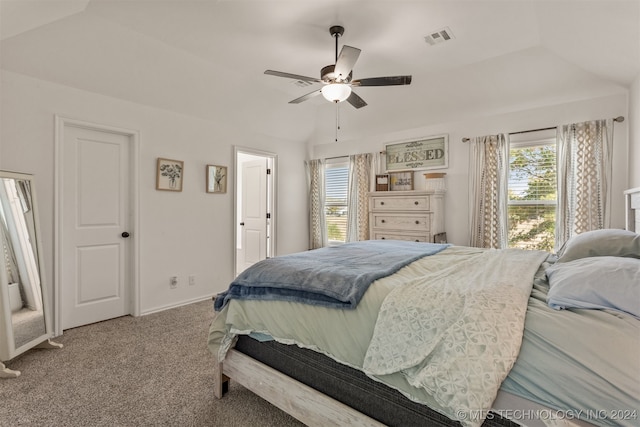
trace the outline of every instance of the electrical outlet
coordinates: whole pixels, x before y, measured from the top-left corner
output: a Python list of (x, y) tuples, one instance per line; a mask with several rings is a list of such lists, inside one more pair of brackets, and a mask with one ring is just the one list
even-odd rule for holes
[(196, 285), (196, 276), (194, 275), (190, 275), (189, 278), (189, 285), (192, 286)]
[(178, 277), (176, 276), (171, 276), (170, 279), (170, 288), (175, 289), (173, 288), (177, 288), (178, 284)]

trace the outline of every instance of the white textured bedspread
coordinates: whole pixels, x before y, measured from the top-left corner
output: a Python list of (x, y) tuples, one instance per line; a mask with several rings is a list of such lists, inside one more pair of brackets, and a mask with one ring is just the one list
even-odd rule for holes
[(415, 279), (392, 290), (383, 302), (365, 358), (363, 368), (368, 374), (383, 375), (401, 372), (412, 386), (427, 390), (450, 418), (459, 420), (465, 426), (479, 426), (489, 411), (501, 385), (516, 361), (521, 346), (526, 311), (534, 275), (548, 254), (540, 251), (504, 250), (500, 251), (490, 250), (479, 256)]

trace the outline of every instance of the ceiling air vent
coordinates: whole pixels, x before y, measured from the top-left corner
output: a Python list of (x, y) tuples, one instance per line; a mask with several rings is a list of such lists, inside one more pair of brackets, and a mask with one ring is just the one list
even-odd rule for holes
[(300, 80), (295, 80), (291, 83), (299, 87), (306, 87), (311, 85), (313, 83), (311, 82)]
[(439, 44), (452, 39), (455, 38), (451, 31), (447, 26), (442, 29), (432, 32), (428, 35), (424, 37), (426, 42), (430, 45), (434, 45)]

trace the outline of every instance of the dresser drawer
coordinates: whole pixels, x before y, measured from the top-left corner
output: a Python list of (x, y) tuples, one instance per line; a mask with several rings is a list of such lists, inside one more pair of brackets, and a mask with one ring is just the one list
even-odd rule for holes
[(409, 211), (413, 210), (418, 211), (422, 211), (429, 210), (430, 206), (429, 200), (430, 200), (428, 195), (416, 195), (414, 196), (373, 196), (371, 199), (371, 204), (370, 208), (375, 211), (392, 211), (396, 210)]
[(430, 232), (430, 215), (427, 213), (405, 214), (396, 214), (375, 212), (371, 214), (371, 227), (378, 229), (409, 230)]
[(422, 233), (412, 232), (399, 232), (393, 231), (387, 232), (385, 231), (373, 230), (372, 240), (394, 240), (411, 241), (429, 243), (431, 242), (431, 234), (427, 232)]

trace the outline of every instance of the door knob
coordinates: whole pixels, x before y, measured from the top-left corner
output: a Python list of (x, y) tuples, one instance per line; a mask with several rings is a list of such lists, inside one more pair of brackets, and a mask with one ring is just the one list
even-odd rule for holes
[(241, 223), (238, 225), (243, 226), (246, 224), (244, 222), (239, 222)]
[(120, 235), (124, 238), (128, 238), (130, 235), (130, 233), (129, 233), (125, 231), (126, 232), (124, 232)]

